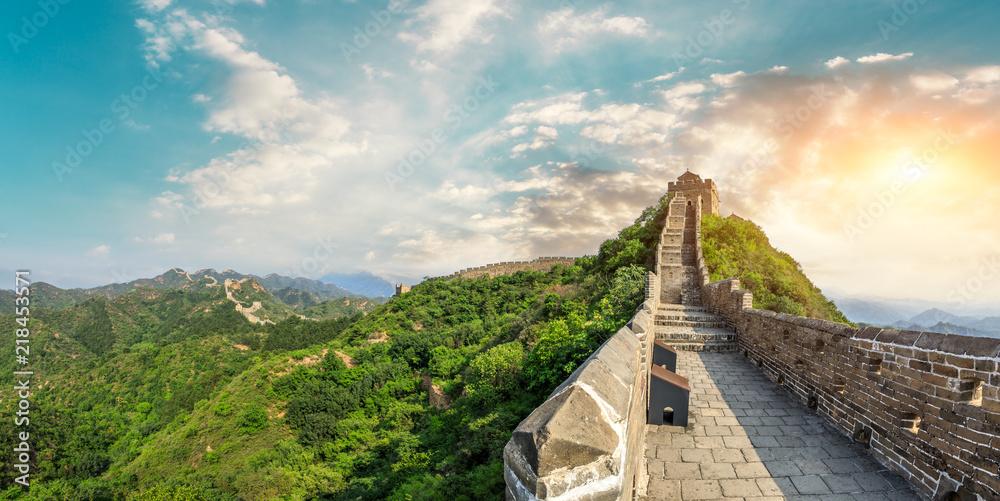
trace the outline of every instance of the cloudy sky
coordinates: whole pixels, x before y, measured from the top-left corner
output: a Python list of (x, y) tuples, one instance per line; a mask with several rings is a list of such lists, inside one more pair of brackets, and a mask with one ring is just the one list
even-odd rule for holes
[(0, 12), (7, 43), (0, 51), (0, 145), (7, 214), (0, 222), (0, 269), (31, 269), (34, 278), (65, 287), (88, 286), (155, 275), (173, 266), (319, 277), (327, 272), (368, 270), (391, 278), (420, 278), (496, 261), (594, 253), (599, 243), (629, 223), (687, 168), (718, 183), (723, 211), (752, 219), (827, 292), (1000, 305), (1000, 168), (1000, 10), (996, 1), (784, 1), (628, 2), (485, 0), (310, 1), (306, 0), (163, 0), (78, 2), (4, 2)]

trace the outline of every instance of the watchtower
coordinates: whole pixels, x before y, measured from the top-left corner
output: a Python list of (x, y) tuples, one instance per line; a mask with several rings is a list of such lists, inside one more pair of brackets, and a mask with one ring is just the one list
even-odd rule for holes
[(718, 193), (714, 182), (710, 179), (702, 180), (699, 175), (687, 171), (679, 177), (677, 181), (668, 183), (668, 192), (673, 193), (681, 194), (690, 200), (694, 200), (700, 194), (702, 201), (702, 213), (720, 214)]

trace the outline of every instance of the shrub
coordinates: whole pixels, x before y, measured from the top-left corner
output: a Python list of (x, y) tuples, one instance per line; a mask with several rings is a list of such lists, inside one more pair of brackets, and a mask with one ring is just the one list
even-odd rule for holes
[(485, 396), (500, 396), (507, 393), (516, 388), (519, 374), (524, 361), (524, 350), (519, 342), (511, 342), (494, 347), (479, 355), (470, 363), (467, 390), (470, 395), (481, 394)]
[(241, 434), (251, 435), (267, 427), (268, 423), (268, 415), (266, 409), (258, 403), (251, 403), (238, 417), (236, 423)]

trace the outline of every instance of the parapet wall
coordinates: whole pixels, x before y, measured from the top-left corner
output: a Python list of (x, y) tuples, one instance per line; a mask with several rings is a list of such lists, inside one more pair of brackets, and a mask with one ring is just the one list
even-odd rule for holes
[(575, 265), (576, 258), (568, 257), (542, 257), (529, 261), (519, 261), (495, 263), (473, 268), (464, 269), (447, 276), (439, 277), (445, 280), (449, 280), (457, 277), (474, 278), (481, 276), (485, 276), (494, 277), (502, 275), (509, 275), (519, 271), (533, 270), (534, 271), (548, 271), (557, 264), (567, 267)]
[(954, 492), (963, 500), (1000, 500), (1000, 373), (1000, 339), (872, 328), (858, 329), (832, 322), (752, 309), (752, 293), (740, 289), (738, 278), (710, 283), (702, 260), (700, 269), (703, 304), (722, 316), (737, 333), (742, 353), (766, 374), (858, 442), (871, 449), (875, 456), (896, 470), (934, 500), (945, 499)]
[(645, 448), (647, 356), (652, 338), (653, 320), (658, 304), (658, 282), (656, 274), (648, 273), (646, 280), (646, 299), (632, 319), (597, 350), (531, 414), (518, 425), (504, 451), (506, 499), (513, 501), (556, 500), (634, 500), (637, 487), (644, 485), (640, 471)]

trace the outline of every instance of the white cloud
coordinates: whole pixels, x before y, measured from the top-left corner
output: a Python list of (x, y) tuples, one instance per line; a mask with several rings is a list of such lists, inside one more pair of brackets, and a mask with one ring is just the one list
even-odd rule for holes
[(139, 123), (131, 119), (127, 120), (123, 121), (123, 124), (128, 127), (140, 131), (147, 131), (151, 129), (151, 125)]
[(370, 262), (374, 261), (376, 257), (376, 253), (373, 251), (369, 251), (365, 254), (364, 259), (369, 262)]
[[(498, 16), (510, 17), (501, 6), (501, 0), (468, 1), (464, 0), (431, 0), (415, 10), (416, 18), (427, 26), (427, 35), (420, 35), (408, 31), (399, 33), (398, 38), (403, 41), (416, 44), (417, 52), (430, 52), (448, 55), (470, 44), (488, 44), (493, 37), (482, 25), (485, 21)], [(414, 24), (407, 21), (407, 26)]]
[(679, 74), (684, 71), (685, 67), (680, 67), (677, 71), (673, 72), (669, 72), (658, 76), (645, 81), (648, 83), (653, 83), (668, 80)]
[(969, 82), (980, 83), (991, 83), (1000, 81), (1000, 66), (992, 65), (994, 66), (982, 66), (973, 68), (967, 72), (965, 80)]
[(746, 76), (746, 72), (741, 71), (727, 74), (712, 74), (710, 77), (715, 84), (721, 87), (731, 87), (737, 83), (742, 77)]
[(861, 57), (856, 60), (859, 63), (865, 64), (878, 63), (888, 61), (894, 61), (903, 60), (913, 56), (913, 52), (908, 52), (897, 55), (893, 55), (885, 53), (878, 53), (871, 55)]
[[(302, 189), (303, 183), (314, 183), (320, 173), (329, 170), (339, 159), (358, 156), (367, 149), (366, 143), (347, 140), (351, 124), (341, 116), (337, 105), (327, 98), (308, 99), (281, 66), (244, 47), (246, 41), (240, 33), (230, 28), (212, 24), (211, 17), (203, 22), (184, 11), (175, 11), (159, 24), (145, 30), (152, 37), (166, 32), (173, 38), (170, 45), (181, 47), (221, 63), (229, 70), (228, 80), (219, 95), (196, 94), (193, 99), (208, 105), (208, 116), (203, 126), (208, 132), (233, 134), (248, 139), (242, 147), (185, 173), (173, 172), (166, 179), (185, 185), (192, 197), (185, 205), (199, 209), (224, 208), (235, 214), (251, 214), (264, 207), (303, 203), (313, 195)], [(147, 47), (153, 60), (160, 57), (152, 47)]]
[(134, 237), (133, 241), (137, 243), (167, 244), (174, 243), (175, 239), (175, 234), (171, 233), (161, 233), (153, 237), (144, 238), (138, 237)]
[(172, 0), (140, 0), (140, 4), (146, 9), (153, 12), (157, 12), (161, 11), (167, 7), (172, 3)]
[(542, 135), (536, 135), (531, 143), (524, 143), (514, 146), (511, 150), (513, 153), (518, 154), (522, 153), (528, 150), (537, 150), (552, 145), (553, 141), (548, 136)]
[(686, 82), (680, 83), (660, 93), (668, 101), (675, 98), (699, 94), (704, 93), (707, 89), (703, 84), (695, 82)]
[(544, 126), (540, 126), (536, 128), (536, 132), (541, 136), (547, 137), (553, 139), (558, 138), (558, 132), (555, 128)]
[(100, 245), (90, 249), (87, 253), (87, 255), (93, 257), (108, 258), (111, 247), (107, 245)]
[(662, 97), (674, 108), (678, 110), (693, 110), (699, 108), (699, 98), (693, 97), (706, 92), (707, 88), (704, 84), (693, 82), (684, 82), (676, 85), (668, 89), (661, 92)]
[(607, 144), (612, 144), (617, 140), (621, 132), (619, 128), (605, 124), (597, 124), (586, 127), (580, 131), (580, 135)]
[[(586, 93), (574, 94), (565, 94), (542, 100), (525, 102), (514, 106), (511, 114), (504, 118), (504, 123), (532, 123), (546, 126), (592, 124), (582, 128), (581, 136), (605, 143), (616, 143), (633, 146), (647, 143), (664, 144), (668, 131), (678, 122), (676, 114), (647, 107), (636, 103), (622, 104), (605, 104), (593, 110), (584, 109), (583, 102)], [(684, 83), (674, 87), (676, 93), (685, 95), (674, 98), (674, 104), (684, 109), (695, 106), (697, 100), (686, 95), (706, 88), (700, 83)], [(545, 137), (536, 137), (533, 142), (517, 144), (511, 151), (521, 153), (530, 149), (538, 149), (549, 144)]]
[(377, 69), (369, 63), (363, 63), (362, 68), (365, 73), (367, 80), (372, 81), (376, 77), (384, 78), (393, 76), (392, 72), (382, 69)]
[(942, 92), (953, 88), (959, 84), (959, 80), (947, 74), (939, 72), (933, 72), (931, 73), (916, 74), (910, 76), (910, 81), (914, 86), (920, 90), (930, 92)]
[(825, 62), (825, 66), (831, 69), (833, 69), (849, 63), (849, 60), (840, 56), (838, 56)]
[(602, 7), (585, 14), (577, 14), (573, 8), (564, 8), (550, 14), (539, 24), (539, 31), (543, 38), (552, 39), (550, 43), (556, 53), (576, 46), (588, 39), (593, 38), (597, 35), (614, 35), (618, 36), (644, 38), (649, 35), (650, 24), (643, 18), (623, 16), (607, 17), (607, 7)]

